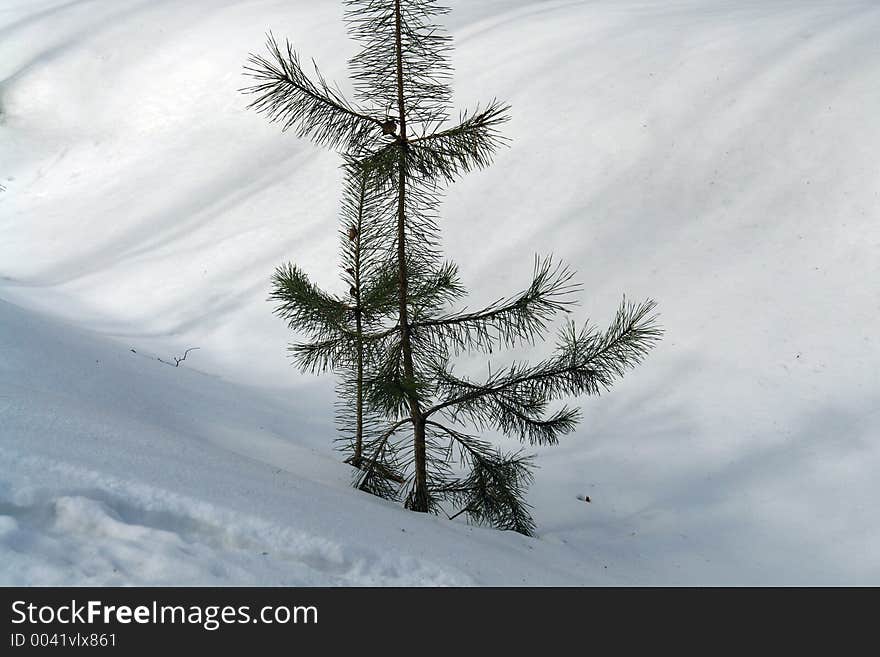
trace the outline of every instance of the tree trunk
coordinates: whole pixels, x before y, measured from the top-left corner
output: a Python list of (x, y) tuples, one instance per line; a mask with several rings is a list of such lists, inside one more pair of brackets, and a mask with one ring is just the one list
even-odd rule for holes
[(359, 203), (357, 233), (355, 247), (355, 279), (354, 283), (356, 296), (355, 303), (355, 309), (357, 344), (356, 412), (356, 422), (355, 447), (352, 462), (354, 466), (360, 468), (362, 460), (363, 430), (363, 335), (362, 318), (361, 289), (361, 239), (363, 228), (363, 209), (365, 196), (366, 180), (362, 175)]
[(356, 320), (357, 342), (357, 370), (356, 393), (356, 423), (355, 446), (353, 459), (353, 463), (356, 467), (360, 467), (362, 456), (363, 430), (363, 353), (361, 308), (359, 270), (357, 270), (356, 277), (357, 278), (356, 289), (357, 295), (355, 312)]
[(407, 135), (403, 83), (403, 72), (400, 0), (395, 0), (395, 27), (397, 75), (398, 115), (400, 129), (399, 142), (398, 227), (397, 241), (399, 300), (399, 321), (401, 333), (401, 346), (404, 363), (404, 382), (414, 433), (414, 446), (415, 476), (414, 489), (407, 505), (413, 511), (428, 512), (428, 500), (425, 431), (425, 427), (417, 392), (413, 389), (415, 379), (408, 313), (408, 275), (406, 262), (405, 221)]

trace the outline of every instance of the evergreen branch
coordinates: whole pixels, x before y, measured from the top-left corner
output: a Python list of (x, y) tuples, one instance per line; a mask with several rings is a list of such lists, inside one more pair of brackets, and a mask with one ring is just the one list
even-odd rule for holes
[(357, 465), (361, 470), (355, 481), (356, 488), (370, 492), (369, 487), (374, 475), (378, 474), (384, 479), (389, 479), (403, 483), (402, 478), (382, 463), (382, 456), (386, 449), (390, 438), (404, 425), (412, 422), (411, 418), (407, 417), (398, 421), (389, 427), (374, 443), (375, 448), (371, 457), (365, 458)]
[(352, 355), (355, 344), (354, 339), (347, 339), (341, 336), (310, 342), (301, 342), (291, 343), (288, 348), (289, 354), (301, 371), (313, 374), (350, 366), (354, 359)]
[(398, 239), (397, 228), (389, 219), (391, 215), (400, 213), (399, 203), (403, 204), (404, 240), (406, 247), (407, 270), (418, 276), (420, 272), (429, 272), (442, 267), (440, 260), (439, 211), (442, 189), (436, 180), (419, 172), (408, 164), (409, 143), (401, 139), (396, 139), (359, 160), (374, 192), (386, 198), (386, 204), (377, 210), (377, 217), (386, 218), (379, 232), (387, 244)]
[(431, 134), (410, 139), (408, 143), (407, 158), (408, 166), (416, 170), (422, 175), (454, 181), (461, 174), (476, 169), (484, 168), (491, 164), (492, 157), (497, 149), (509, 141), (499, 133), (498, 128), (510, 119), (508, 106), (494, 99), (483, 111), (477, 109), (473, 114), (463, 113), (457, 126)]
[(340, 235), (342, 247), (342, 266), (345, 273), (343, 277), (356, 297), (355, 314), (359, 313), (365, 331), (375, 328), (388, 313), (396, 307), (396, 270), (388, 263), (386, 243), (387, 235), (383, 225), (385, 199), (379, 194), (371, 183), (370, 172), (363, 162), (347, 156), (343, 169), (345, 174), (341, 215)]
[(464, 481), (463, 486), (467, 491), (459, 496), (460, 501), (467, 510), (468, 516), (475, 522), (487, 522), (494, 527), (514, 531), (527, 536), (533, 536), (536, 526), (529, 510), (530, 506), (525, 501), (525, 492), (533, 480), (530, 456), (498, 454), (495, 458), (474, 457), (472, 461), (472, 471)]
[(412, 325), (416, 331), (427, 331), (436, 335), (436, 339), (447, 341), (455, 346), (459, 351), (482, 348), (491, 350), (498, 343), (507, 346), (512, 346), (521, 341), (533, 343), (535, 339), (545, 333), (548, 322), (559, 312), (570, 312), (569, 308), (575, 303), (571, 296), (581, 289), (579, 285), (571, 283), (573, 274), (569, 268), (548, 258), (543, 259), (536, 257), (531, 284), (523, 291), (506, 299), (501, 299), (478, 311), (468, 313), (462, 311), (416, 322)]
[[(385, 423), (385, 417), (368, 406), (363, 406), (359, 415), (358, 408), (357, 370), (355, 366), (338, 368), (339, 376), (336, 387), (337, 398), (334, 404), (335, 410), (335, 422), (337, 427), (338, 435), (335, 440), (340, 450), (348, 454), (346, 461), (357, 467), (358, 462), (362, 460), (363, 444), (369, 444), (378, 437), (381, 428)], [(358, 454), (358, 439), (359, 435), (361, 440), (361, 450)]]
[(364, 312), (365, 320), (372, 320), (384, 317), (394, 312), (397, 307), (397, 277), (396, 270), (390, 266), (386, 266), (382, 269), (375, 272), (373, 277), (363, 284), (361, 292), (361, 302)]
[(520, 430), (520, 437), (539, 442), (555, 442), (559, 434), (570, 431), (578, 419), (576, 410), (564, 408), (548, 419), (538, 419), (544, 412), (548, 401), (566, 396), (597, 395), (611, 387), (612, 383), (628, 369), (641, 362), (662, 334), (653, 311), (655, 303), (649, 300), (640, 304), (628, 304), (624, 299), (610, 327), (603, 333), (587, 325), (579, 331), (570, 322), (560, 334), (560, 341), (555, 355), (537, 365), (515, 364), (490, 376), (483, 384), (455, 377), (446, 370), (438, 372), (439, 385), (445, 392), (445, 399), (424, 412), (425, 418), (443, 410), (455, 418), (464, 417), (479, 425), (495, 426), (503, 431)]
[[(292, 343), (288, 349), (292, 357), (302, 371), (316, 373), (348, 366), (354, 361), (358, 344), (356, 331), (348, 327), (341, 327), (334, 335), (309, 342)], [(394, 342), (395, 335), (393, 329), (376, 333), (362, 333), (360, 344), (364, 351), (364, 357), (368, 360), (376, 359), (379, 354), (391, 352), (395, 349)]]
[(318, 336), (326, 336), (349, 330), (346, 320), (350, 307), (340, 299), (323, 291), (314, 284), (305, 273), (295, 265), (288, 263), (277, 268), (272, 278), (273, 287), (269, 299), (277, 301), (274, 313), (286, 321), (291, 329), (310, 332)]
[(434, 420), (426, 420), (426, 425), (439, 430), (458, 444), (460, 448), (470, 452), (478, 450), (484, 453), (491, 449), (490, 444), (473, 436), (448, 427)]
[(401, 86), (407, 102), (397, 121), (427, 125), (446, 119), (451, 95), (451, 68), (448, 61), (452, 41), (434, 21), (434, 17), (446, 13), (448, 9), (439, 5), (433, 0), (408, 0), (380, 2), (373, 0), (346, 0), (346, 18), (350, 34), (364, 46), (349, 62), (357, 98), (363, 102), (386, 110), (397, 105), (398, 91)]
[[(435, 270), (425, 272), (414, 280), (410, 293), (410, 303), (417, 309), (417, 313), (421, 314), (428, 310), (434, 310), (442, 307), (464, 295), (466, 291), (458, 276), (458, 267), (454, 263), (444, 262)], [(410, 322), (413, 328), (426, 325), (428, 320)]]
[(395, 176), (399, 159), (400, 142), (396, 140), (386, 144), (372, 152), (357, 160), (358, 165), (373, 187), (380, 192), (389, 192), (395, 184)]
[(406, 377), (402, 345), (399, 336), (399, 332), (395, 331), (395, 335), (389, 336), (383, 346), (383, 350), (373, 352), (372, 367), (372, 376), (365, 380), (365, 396), (371, 406), (390, 416), (409, 415), (409, 399), (413, 396), (422, 396), (425, 378), (421, 376)]
[(533, 535), (536, 526), (529, 512), (529, 506), (525, 501), (525, 491), (533, 479), (533, 457), (519, 452), (509, 455), (491, 449), (489, 443), (429, 420), (428, 424), (442, 431), (459, 444), (465, 460), (471, 463), (471, 471), (467, 477), (449, 482), (440, 490), (463, 508), (453, 518), (465, 512), (473, 522), (487, 522), (495, 527), (511, 530), (529, 536)]
[(254, 80), (254, 84), (240, 90), (255, 97), (248, 107), (268, 116), (271, 121), (281, 123), (283, 131), (295, 127), (297, 137), (309, 137), (318, 144), (330, 147), (344, 147), (353, 151), (361, 150), (381, 136), (385, 120), (370, 116), (350, 104), (336, 88), (330, 86), (313, 62), (317, 83), (303, 70), (298, 55), (288, 40), (282, 49), (271, 33), (267, 37), (268, 56), (250, 54), (244, 73)]
[(515, 435), (532, 445), (557, 445), (560, 437), (573, 431), (580, 419), (580, 409), (564, 406), (549, 417), (545, 418), (546, 404), (522, 404), (516, 396), (499, 395), (494, 398), (494, 423), (498, 430), (507, 435)]

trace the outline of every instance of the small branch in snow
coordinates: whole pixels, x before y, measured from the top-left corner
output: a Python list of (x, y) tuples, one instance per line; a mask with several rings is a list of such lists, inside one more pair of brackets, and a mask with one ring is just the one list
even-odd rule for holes
[(165, 364), (172, 365), (177, 368), (181, 362), (185, 361), (187, 356), (189, 352), (200, 349), (197, 347), (192, 348), (188, 348), (184, 353), (182, 357), (173, 356), (173, 363), (159, 358), (156, 359)]
[(452, 516), (447, 516), (449, 520), (453, 520), (463, 513), (470, 511), (470, 507), (464, 507)]

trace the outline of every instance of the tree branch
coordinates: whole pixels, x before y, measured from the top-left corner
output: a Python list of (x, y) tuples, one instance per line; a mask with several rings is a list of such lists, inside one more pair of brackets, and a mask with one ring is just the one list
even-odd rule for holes
[(370, 142), (382, 136), (385, 119), (374, 117), (352, 106), (337, 89), (330, 86), (313, 62), (317, 84), (303, 71), (298, 55), (288, 40), (283, 51), (271, 33), (267, 37), (268, 57), (251, 54), (244, 73), (255, 80), (255, 84), (240, 90), (256, 97), (248, 107), (267, 115), (271, 121), (281, 122), (283, 131), (296, 125), (298, 137), (311, 137), (316, 143), (330, 147), (345, 145), (349, 149), (358, 150)]

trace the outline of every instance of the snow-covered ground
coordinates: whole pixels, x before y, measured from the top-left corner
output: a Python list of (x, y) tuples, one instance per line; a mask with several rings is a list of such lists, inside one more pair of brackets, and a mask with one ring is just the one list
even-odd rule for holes
[[(542, 450), (531, 498), (539, 526), (537, 539), (411, 514), (348, 487), (349, 473), (333, 449), (332, 380), (299, 376), (284, 357), (289, 334), (266, 300), (273, 267), (292, 258), (331, 288), (335, 281), (338, 160), (243, 109), (241, 65), (269, 29), (292, 40), (345, 87), (345, 59), (352, 53), (337, 0), (4, 0), (0, 8), (0, 201), (0, 584), (880, 584), (880, 123), (880, 4), (872, 0), (453, 0), (448, 24), (456, 39), (456, 98), (465, 107), (498, 95), (513, 105), (512, 144), (491, 167), (451, 187), (444, 208), (444, 242), (479, 304), (512, 291), (529, 276), (532, 253), (555, 253), (575, 265), (585, 286), (581, 312), (602, 324), (623, 295), (658, 299), (667, 337), (646, 362), (605, 397), (584, 400), (585, 421), (560, 447)], [(190, 347), (198, 347), (178, 369), (162, 363)]]

